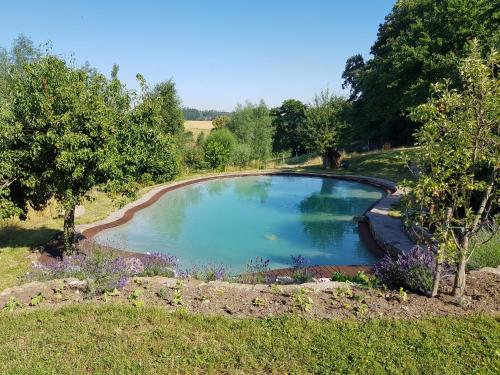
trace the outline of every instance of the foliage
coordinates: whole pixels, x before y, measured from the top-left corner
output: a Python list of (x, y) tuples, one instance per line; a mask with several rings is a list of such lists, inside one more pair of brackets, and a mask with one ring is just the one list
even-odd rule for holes
[(343, 98), (332, 95), (328, 90), (326, 90), (315, 96), (313, 103), (306, 109), (305, 114), (306, 119), (299, 131), (301, 142), (308, 151), (317, 153), (321, 155), (323, 159), (323, 166), (325, 169), (336, 168), (340, 167), (340, 155), (339, 150), (345, 140), (347, 125), (345, 118), (345, 114), (348, 107), (347, 101)]
[(212, 123), (215, 129), (221, 129), (227, 126), (231, 120), (229, 116), (225, 115), (219, 115), (212, 120)]
[(474, 246), (468, 245), (480, 230), (495, 224), (500, 195), (498, 190), (500, 159), (500, 99), (498, 71), (500, 60), (500, 55), (494, 50), (484, 60), (480, 54), (480, 47), (477, 41), (470, 43), (470, 53), (461, 63), (459, 68), (462, 90), (458, 91), (450, 88), (449, 82), (433, 85), (434, 94), (427, 103), (419, 106), (412, 112), (412, 118), (424, 124), (416, 135), (417, 143), (420, 147), (416, 155), (420, 169), (419, 179), (406, 183), (410, 190), (408, 204), (415, 213), (414, 219), (440, 242), (440, 254), (448, 254), (457, 265), (455, 284), (455, 294), (462, 294), (465, 287), (465, 266)]
[(8, 87), (0, 96), (0, 217), (19, 216), (24, 219), (29, 206), (38, 209), (45, 207), (53, 197), (59, 201), (65, 211), (64, 226), (64, 239), (65, 251), (70, 254), (73, 250), (74, 224), (74, 209), (93, 187), (104, 186), (107, 191), (123, 192), (132, 195), (146, 175), (157, 182), (172, 179), (180, 170), (179, 149), (182, 145), (182, 138), (178, 133), (182, 126), (182, 117), (173, 82), (169, 81), (156, 86), (154, 90), (149, 91), (143, 78), (138, 75), (143, 91), (137, 101), (134, 93), (128, 91), (118, 79), (118, 66), (114, 65), (110, 81), (90, 66), (75, 67), (55, 56), (42, 53), (33, 47), (28, 38), (20, 37), (15, 44), (11, 57), (7, 54), (1, 54), (0, 79), (2, 87)]
[(159, 106), (160, 122), (154, 127), (158, 130), (166, 134), (177, 135), (184, 133), (184, 120), (179, 98), (176, 91), (175, 84), (171, 79), (157, 84), (154, 87), (148, 94), (149, 98), (158, 102)]
[(208, 282), (211, 281), (220, 281), (228, 279), (229, 277), (228, 269), (224, 265), (206, 264), (202, 266), (196, 266), (189, 270), (184, 271), (180, 273), (181, 276), (190, 277)]
[(275, 128), (275, 132), (273, 142), (273, 151), (276, 152), (291, 151), (293, 155), (297, 156), (305, 151), (302, 146), (300, 134), (299, 132), (306, 119), (305, 115), (306, 107), (303, 103), (298, 100), (290, 99), (284, 101), (281, 106), (272, 110), (271, 113), (273, 117), (273, 125)]
[(292, 278), (295, 283), (303, 283), (311, 281), (313, 277), (313, 275), (309, 267), (310, 263), (310, 259), (308, 259), (299, 254), (300, 255), (291, 255), (291, 264)]
[(366, 274), (362, 271), (358, 271), (356, 275), (352, 276), (347, 275), (341, 272), (336, 271), (332, 274), (331, 279), (333, 281), (344, 282), (348, 281), (364, 285), (370, 288), (377, 285), (378, 281), (376, 277)]
[(377, 263), (374, 266), (375, 274), (381, 283), (393, 288), (403, 287), (415, 292), (427, 294), (431, 291), (433, 285), (433, 281), (435, 270), (435, 260), (433, 254), (428, 250), (416, 246), (406, 253), (398, 254), (395, 258), (387, 254)]
[(80, 254), (69, 257), (65, 257), (62, 261), (55, 261), (46, 265), (38, 265), (34, 269), (27, 277), (31, 280), (45, 280), (75, 277), (89, 282), (89, 288), (88, 292), (92, 294), (102, 294), (106, 292), (111, 292), (116, 289), (120, 290), (128, 283), (129, 279), (135, 276), (163, 276), (172, 277), (174, 268), (177, 266), (177, 258), (166, 254), (158, 254), (144, 255), (141, 259), (133, 257), (127, 258), (122, 257), (110, 251), (104, 250), (94, 246), (87, 254)]
[(270, 271), (269, 264), (269, 259), (265, 259), (261, 257), (257, 257), (251, 260), (247, 264), (245, 273), (239, 276), (238, 280), (243, 283), (256, 284), (260, 284), (265, 283), (268, 281), (266, 277), (268, 272)]
[(296, 309), (303, 312), (311, 312), (313, 306), (313, 302), (312, 298), (307, 295), (311, 292), (305, 288), (301, 288), (297, 290), (292, 294), (293, 304), (294, 309)]
[(433, 0), (418, 0), (412, 1), (398, 0), (379, 29), (377, 39), (371, 49), (372, 58), (366, 61), (358, 54), (347, 60), (343, 76), (345, 88), (350, 88), (350, 100), (353, 104), (356, 137), (367, 142), (375, 140), (388, 141), (395, 145), (410, 144), (412, 140), (412, 134), (419, 121), (413, 117), (411, 122), (406, 116), (410, 109), (425, 102), (432, 93), (431, 84), (442, 78), (452, 79), (455, 86), (460, 88), (458, 62), (466, 53), (466, 42), (474, 38), (479, 38), (484, 44), (484, 52), (493, 47), (498, 47), (500, 41), (498, 4), (494, 1), (472, 0), (445, 0), (437, 2)]
[(208, 166), (214, 169), (223, 170), (228, 164), (237, 142), (235, 136), (227, 129), (219, 129), (211, 132), (204, 142), (204, 147), (205, 161), (207, 162)]
[(274, 132), (274, 128), (272, 124), (272, 119), (269, 110), (262, 100), (258, 105), (247, 103), (244, 106), (239, 104), (236, 108), (232, 116), (228, 127), (235, 135), (240, 143), (247, 144), (252, 151), (252, 159), (258, 160), (264, 162), (270, 157), (272, 150), (272, 145)]
[(251, 148), (248, 144), (237, 144), (234, 149), (231, 158), (231, 163), (235, 166), (242, 168), (248, 166), (252, 160), (253, 156), (253, 152)]

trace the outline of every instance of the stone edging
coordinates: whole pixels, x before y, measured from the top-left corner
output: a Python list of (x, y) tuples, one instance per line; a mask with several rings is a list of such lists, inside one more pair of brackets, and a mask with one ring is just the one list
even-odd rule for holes
[(376, 242), (385, 252), (394, 253), (406, 252), (416, 245), (408, 237), (404, 230), (401, 220), (388, 215), (391, 206), (395, 204), (400, 200), (402, 192), (393, 181), (378, 178), (354, 175), (333, 175), (325, 173), (314, 173), (271, 170), (265, 171), (215, 174), (159, 185), (139, 199), (126, 205), (102, 220), (89, 224), (80, 225), (75, 229), (86, 238), (91, 238), (101, 231), (124, 224), (132, 218), (136, 212), (155, 203), (167, 192), (193, 184), (216, 179), (238, 177), (268, 175), (281, 175), (330, 178), (364, 183), (384, 189), (389, 194), (376, 202), (364, 214), (368, 218), (370, 230)]

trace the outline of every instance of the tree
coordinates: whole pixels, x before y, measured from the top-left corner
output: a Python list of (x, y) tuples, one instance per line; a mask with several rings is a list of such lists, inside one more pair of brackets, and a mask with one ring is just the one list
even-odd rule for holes
[(470, 53), (459, 65), (460, 84), (461, 90), (452, 89), (450, 80), (433, 86), (434, 92), (428, 102), (417, 107), (411, 114), (413, 119), (424, 124), (417, 133), (418, 157), (421, 173), (416, 181), (408, 184), (410, 204), (419, 214), (420, 220), (419, 224), (432, 233), (439, 243), (438, 254), (438, 267), (447, 254), (457, 265), (454, 287), (454, 294), (461, 297), (465, 291), (466, 279), (466, 264), (478, 241), (473, 241), (477, 232), (498, 222), (500, 150), (500, 98), (498, 72), (500, 65), (500, 55), (495, 51), (489, 54), (486, 60), (482, 59), (478, 41), (470, 43)]
[(222, 170), (226, 167), (230, 160), (234, 149), (237, 143), (235, 136), (227, 129), (219, 129), (211, 132), (206, 139), (203, 147), (204, 147), (205, 160), (211, 168)]
[(476, 37), (483, 41), (483, 52), (500, 44), (500, 29), (498, 25), (498, 2), (481, 0), (398, 0), (384, 22), (379, 28), (377, 39), (371, 49), (372, 58), (364, 62), (359, 55), (349, 58), (343, 75), (345, 88), (350, 88), (351, 96), (358, 119), (355, 123), (358, 137), (366, 139), (376, 139), (380, 143), (388, 141), (394, 144), (411, 144), (413, 140), (412, 135), (420, 124), (407, 115), (412, 108), (425, 102), (431, 93), (430, 88), (432, 83), (447, 77), (460, 89), (458, 62), (466, 54), (464, 47), (467, 41)]
[(240, 143), (246, 144), (252, 149), (252, 158), (264, 162), (270, 157), (272, 150), (272, 146), (274, 129), (270, 112), (265, 103), (262, 100), (258, 105), (247, 103), (244, 106), (239, 104), (235, 110), (228, 125), (228, 129), (234, 133)]
[(273, 141), (273, 149), (275, 152), (290, 151), (296, 156), (304, 151), (301, 142), (299, 131), (305, 120), (305, 114), (306, 106), (298, 100), (290, 99), (284, 101), (280, 107), (276, 108), (271, 111), (273, 118), (273, 124), (275, 128), (275, 133)]
[(212, 124), (214, 127), (214, 129), (219, 129), (223, 128), (228, 125), (228, 124), (230, 121), (230, 117), (226, 115), (219, 115), (212, 120)]
[(306, 120), (300, 130), (300, 134), (302, 142), (308, 151), (318, 153), (322, 156), (323, 162), (323, 168), (328, 169), (338, 168), (340, 165), (340, 148), (343, 144), (344, 140), (344, 135), (348, 127), (345, 119), (345, 113), (348, 107), (348, 103), (344, 98), (332, 95), (328, 90), (326, 90), (315, 96), (313, 103), (305, 111)]
[(70, 68), (65, 62), (53, 56), (46, 56), (30, 63), (24, 63), (21, 69), (14, 70), (10, 80), (10, 93), (2, 121), (9, 131), (0, 135), (2, 139), (1, 158), (12, 162), (16, 169), (10, 170), (9, 200), (25, 212), (29, 204), (36, 209), (46, 206), (50, 198), (55, 197), (65, 210), (64, 219), (64, 248), (67, 255), (74, 251), (74, 212), (76, 206), (87, 192), (97, 184), (105, 182), (112, 170), (110, 161), (116, 154), (112, 140), (114, 131), (113, 110), (107, 103), (106, 96), (108, 81), (101, 75), (90, 76), (85, 70)]
[(161, 121), (158, 128), (160, 130), (165, 134), (178, 135), (184, 133), (184, 122), (183, 113), (180, 105), (181, 103), (176, 91), (175, 84), (172, 80), (168, 80), (155, 85), (150, 94), (152, 100), (157, 100), (160, 107), (160, 111)]

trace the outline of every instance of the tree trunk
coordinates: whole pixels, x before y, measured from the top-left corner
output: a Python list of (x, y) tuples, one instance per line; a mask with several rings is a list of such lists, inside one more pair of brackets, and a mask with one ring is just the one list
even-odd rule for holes
[[(431, 297), (435, 297), (438, 293), (440, 281), (441, 280), (442, 268), (445, 257), (445, 244), (440, 250), (438, 244), (438, 252), (436, 255), (436, 266), (435, 273), (433, 281), (433, 288), (431, 293)], [(446, 220), (444, 226), (445, 234), (444, 232), (443, 240), (446, 244), (447, 239), (449, 223), (451, 219), (452, 214), (452, 210), (449, 206), (446, 210)], [(429, 248), (430, 250), (430, 243)]]
[(455, 277), (454, 288), (454, 292), (453, 290), (455, 296), (463, 296), (465, 291), (466, 281), (466, 274), (465, 270), (466, 262), (466, 257), (468, 248), (469, 240), (469, 236), (467, 233), (463, 238), (459, 252), (460, 252), (459, 256), (459, 260)]
[(323, 169), (337, 169), (340, 167), (341, 159), (341, 154), (336, 150), (329, 150), (323, 154), (322, 159), (323, 165)]
[(72, 255), (75, 250), (74, 244), (75, 232), (75, 206), (70, 206), (65, 210), (64, 219), (64, 224), (63, 241), (64, 247), (63, 249), (64, 255)]

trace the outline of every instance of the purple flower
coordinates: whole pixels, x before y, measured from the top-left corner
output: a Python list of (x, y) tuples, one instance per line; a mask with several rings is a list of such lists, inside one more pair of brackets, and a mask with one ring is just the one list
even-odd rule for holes
[(310, 259), (306, 258), (300, 254), (295, 256), (293, 255), (291, 255), (291, 263), (293, 268), (296, 269), (305, 267), (309, 265), (310, 263)]
[(401, 254), (394, 258), (387, 254), (377, 263), (374, 266), (375, 274), (380, 281), (388, 286), (396, 288), (404, 287), (417, 292), (427, 293), (432, 287), (435, 270), (435, 258), (432, 251), (416, 246), (409, 251)]

